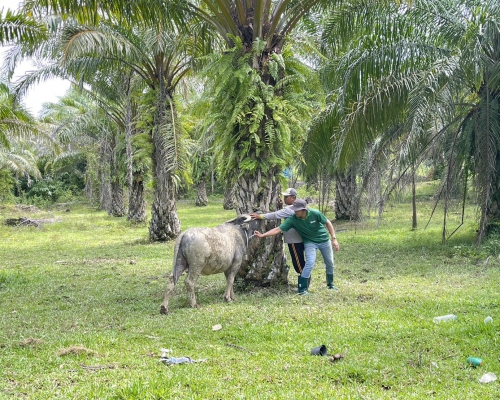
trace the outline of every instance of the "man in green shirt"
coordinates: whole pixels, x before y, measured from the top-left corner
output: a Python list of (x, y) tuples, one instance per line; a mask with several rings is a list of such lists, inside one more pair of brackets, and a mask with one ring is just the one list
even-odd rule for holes
[(332, 223), (318, 210), (308, 209), (307, 204), (305, 200), (297, 199), (290, 208), (294, 211), (294, 215), (288, 218), (278, 227), (264, 233), (255, 231), (255, 236), (262, 238), (276, 235), (294, 228), (302, 237), (304, 244), (306, 258), (306, 262), (302, 272), (298, 279), (298, 294), (307, 294), (307, 290), (310, 276), (315, 263), (316, 255), (316, 250), (320, 250), (324, 260), (326, 268), (326, 278), (328, 288), (337, 290), (337, 287), (333, 285), (334, 265), (333, 249), (339, 252), (339, 246)]

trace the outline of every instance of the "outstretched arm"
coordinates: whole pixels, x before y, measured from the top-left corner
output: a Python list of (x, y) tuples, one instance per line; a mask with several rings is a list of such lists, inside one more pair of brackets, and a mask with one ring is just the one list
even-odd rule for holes
[(259, 231), (255, 231), (254, 233), (256, 237), (262, 238), (272, 236), (274, 236), (282, 232), (280, 228), (278, 227), (276, 227), (264, 233), (260, 233)]
[(263, 214), (253, 213), (250, 214), (253, 220), (258, 219), (267, 220), (284, 219), (292, 216), (295, 213), (288, 207), (283, 208), (283, 209), (273, 212)]

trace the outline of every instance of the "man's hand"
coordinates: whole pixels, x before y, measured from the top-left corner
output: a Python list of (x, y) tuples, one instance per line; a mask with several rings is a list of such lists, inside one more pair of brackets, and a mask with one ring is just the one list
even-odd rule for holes
[(254, 220), (261, 219), (261, 214), (255, 213), (251, 213), (250, 215), (253, 221)]
[(332, 240), (332, 247), (336, 250), (334, 251), (339, 251), (339, 244), (336, 238)]
[(261, 233), (258, 231), (254, 231), (254, 235), (260, 238), (264, 237), (263, 233)]

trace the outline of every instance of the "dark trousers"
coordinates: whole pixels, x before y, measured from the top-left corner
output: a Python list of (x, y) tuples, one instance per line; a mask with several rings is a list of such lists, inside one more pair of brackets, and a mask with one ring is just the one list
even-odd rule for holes
[(293, 266), (296, 272), (300, 275), (305, 265), (305, 259), (304, 244), (303, 242), (301, 243), (289, 243), (288, 246), (292, 261)]

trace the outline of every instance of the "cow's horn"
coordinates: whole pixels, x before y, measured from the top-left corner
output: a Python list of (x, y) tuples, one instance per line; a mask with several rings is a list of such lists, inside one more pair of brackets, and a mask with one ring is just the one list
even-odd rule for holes
[(246, 223), (244, 222), (250, 222), (252, 218), (251, 218), (250, 214), (245, 214), (245, 220), (242, 222)]

